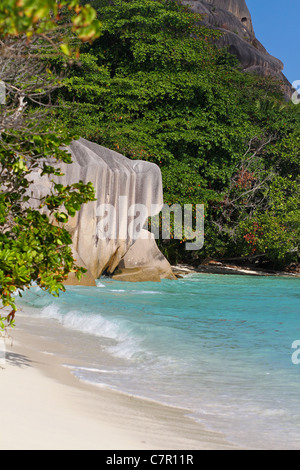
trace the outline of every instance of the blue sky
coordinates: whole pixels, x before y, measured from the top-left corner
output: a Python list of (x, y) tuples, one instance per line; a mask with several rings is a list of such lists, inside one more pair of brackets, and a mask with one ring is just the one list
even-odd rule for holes
[(285, 65), (284, 73), (291, 83), (296, 80), (300, 80), (300, 53), (299, 49), (300, 43), (300, 30), (299, 26), (300, 4), (299, 0), (246, 0), (246, 2), (251, 14), (257, 39), (262, 43), (269, 53), (281, 60)]

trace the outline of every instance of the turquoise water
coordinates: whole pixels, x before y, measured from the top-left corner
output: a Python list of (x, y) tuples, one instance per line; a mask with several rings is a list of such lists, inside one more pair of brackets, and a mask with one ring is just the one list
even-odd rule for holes
[(54, 320), (63, 325), (62, 332), (75, 340), (71, 347), (75, 358), (84, 359), (86, 366), (72, 367), (72, 371), (79, 379), (164, 403), (187, 408), (187, 413), (210, 429), (222, 431), (231, 442), (252, 448), (300, 449), (300, 366), (292, 364), (292, 343), (300, 338), (300, 280), (294, 278), (209, 275), (200, 274), (188, 276), (178, 281), (135, 284), (118, 282), (103, 278), (96, 288), (71, 287), (58, 300), (33, 288), (22, 301), (26, 314)]

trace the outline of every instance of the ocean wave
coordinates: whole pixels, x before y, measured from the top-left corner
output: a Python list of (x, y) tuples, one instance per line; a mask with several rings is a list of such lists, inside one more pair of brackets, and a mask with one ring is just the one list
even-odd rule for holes
[(111, 354), (120, 358), (128, 359), (132, 359), (142, 354), (146, 354), (141, 346), (142, 338), (139, 338), (133, 331), (133, 327), (130, 328), (129, 322), (119, 319), (109, 320), (99, 313), (88, 313), (75, 310), (65, 312), (55, 303), (43, 308), (40, 315), (45, 318), (50, 318), (58, 321), (67, 329), (81, 332), (87, 334), (111, 340), (111, 344), (105, 345), (105, 349)]

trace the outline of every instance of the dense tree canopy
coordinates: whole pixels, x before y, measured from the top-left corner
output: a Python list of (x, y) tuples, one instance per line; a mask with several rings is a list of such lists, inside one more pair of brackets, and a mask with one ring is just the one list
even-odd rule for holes
[(75, 64), (59, 95), (61, 105), (60, 118), (82, 136), (116, 150), (133, 159), (145, 159), (161, 165), (166, 203), (204, 203), (206, 207), (206, 229), (204, 250), (192, 254), (184, 251), (179, 241), (161, 245), (172, 261), (199, 259), (209, 256), (221, 258), (260, 256), (278, 268), (298, 258), (300, 233), (299, 222), (300, 107), (284, 102), (281, 84), (269, 78), (243, 73), (234, 57), (225, 50), (218, 50), (213, 44), (213, 39), (221, 33), (199, 26), (199, 16), (174, 0), (114, 0), (113, 4), (107, 0), (93, 1), (103, 25), (103, 34), (93, 45), (83, 46), (80, 62)]

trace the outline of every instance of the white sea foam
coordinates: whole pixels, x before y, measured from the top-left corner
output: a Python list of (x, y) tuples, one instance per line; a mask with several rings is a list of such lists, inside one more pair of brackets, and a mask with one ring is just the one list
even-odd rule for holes
[[(80, 366), (75, 365), (71, 364), (62, 364), (63, 367), (73, 370), (86, 372), (101, 373), (107, 373), (112, 374), (113, 372), (110, 370), (101, 369), (97, 368)], [(118, 373), (117, 370), (115, 373)]]
[(99, 281), (96, 282), (97, 287), (101, 288), (105, 288), (106, 286), (102, 283)]
[(49, 318), (54, 319), (61, 321), (62, 321), (62, 314), (60, 313), (60, 309), (58, 305), (52, 304), (48, 306), (43, 308), (41, 312), (41, 316), (45, 318)]
[(141, 291), (135, 290), (133, 290), (132, 293), (134, 293), (136, 295), (149, 295), (147, 294), (156, 295), (162, 295), (162, 293), (157, 291), (139, 290)]
[(100, 313), (92, 314), (81, 312), (76, 310), (72, 310), (66, 313), (62, 312), (57, 304), (52, 304), (42, 309), (41, 316), (54, 319), (60, 322), (65, 328), (95, 336), (109, 339), (113, 341), (110, 345), (106, 345), (107, 351), (114, 356), (126, 359), (131, 359), (137, 354), (141, 353), (140, 340), (136, 335), (134, 335), (128, 326), (128, 323), (117, 319), (111, 320), (104, 318)]

